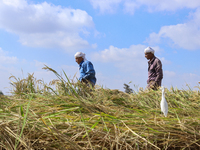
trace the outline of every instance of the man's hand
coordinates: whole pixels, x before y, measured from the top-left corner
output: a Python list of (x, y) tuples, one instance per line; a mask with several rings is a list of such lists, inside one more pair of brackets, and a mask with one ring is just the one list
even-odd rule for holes
[(84, 83), (88, 81), (84, 78), (82, 78), (81, 82), (85, 82)]

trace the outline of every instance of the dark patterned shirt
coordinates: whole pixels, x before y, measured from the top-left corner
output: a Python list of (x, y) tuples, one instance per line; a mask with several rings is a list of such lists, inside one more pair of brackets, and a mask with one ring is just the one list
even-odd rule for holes
[(147, 83), (149, 83), (151, 81), (155, 81), (160, 84), (161, 84), (161, 80), (163, 79), (163, 75), (162, 64), (160, 60), (156, 57), (154, 56), (152, 60), (148, 61), (148, 78)]

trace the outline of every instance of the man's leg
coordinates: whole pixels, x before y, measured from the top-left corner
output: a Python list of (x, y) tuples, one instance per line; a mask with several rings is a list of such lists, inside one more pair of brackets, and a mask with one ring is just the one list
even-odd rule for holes
[(95, 84), (92, 82), (88, 80), (83, 80), (81, 81), (87, 85), (88, 86), (92, 86), (93, 88)]
[(153, 81), (150, 81), (148, 85), (147, 84), (147, 89), (149, 90), (153, 89), (151, 90), (157, 90), (159, 86), (157, 82)]

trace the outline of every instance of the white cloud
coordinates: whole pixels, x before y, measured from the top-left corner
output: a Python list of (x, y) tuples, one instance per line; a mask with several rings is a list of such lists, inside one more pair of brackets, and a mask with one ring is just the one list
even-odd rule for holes
[(195, 86), (198, 82), (199, 80), (200, 82), (200, 76), (196, 74), (192, 73), (186, 73), (188, 74), (183, 74), (182, 76), (183, 82), (184, 82), (192, 86)]
[(0, 48), (0, 64), (14, 64), (18, 61), (17, 57), (11, 56), (7, 56), (8, 52), (4, 51)]
[(157, 57), (161, 60), (162, 64), (167, 65), (171, 64), (172, 62), (168, 60), (167, 60), (163, 57), (159, 58), (161, 57)]
[(67, 51), (79, 48), (89, 47), (90, 46), (88, 42), (81, 37), (84, 36), (88, 36), (94, 29), (94, 23), (92, 17), (87, 14), (87, 12), (79, 9), (65, 8), (44, 2), (40, 4), (28, 4), (26, 0), (0, 0), (0, 27), (12, 33), (19, 35), (20, 41), (23, 45), (31, 46), (48, 47), (58, 47), (63, 48)]
[(173, 77), (177, 75), (176, 74), (174, 71), (170, 71), (166, 70), (165, 72), (164, 70), (164, 74), (169, 77)]
[[(100, 52), (93, 53), (92, 56), (93, 60), (96, 61), (104, 62), (115, 63), (121, 64), (123, 63), (130, 64), (130, 65), (135, 63), (139, 65), (144, 63), (143, 62), (147, 63), (145, 62), (146, 59), (144, 55), (144, 49), (148, 46), (142, 45), (132, 45), (128, 48), (118, 48), (111, 45), (109, 48), (110, 49), (106, 49)], [(156, 54), (161, 52), (164, 50), (162, 50), (158, 47), (152, 47), (155, 51)], [(163, 57), (162, 59), (167, 62)]]
[(196, 88), (194, 87), (198, 85), (198, 81), (200, 81), (200, 76), (196, 74), (190, 73), (179, 74), (175, 72), (171, 71), (167, 71), (169, 70), (165, 71), (164, 72), (163, 85), (168, 88), (172, 87), (170, 86), (177, 87), (179, 89), (186, 89), (188, 88), (188, 84), (191, 89), (195, 89)]
[[(124, 69), (128, 70), (132, 70), (134, 68), (144, 68), (145, 65), (144, 64), (146, 63), (144, 55), (144, 49), (147, 47), (143, 45), (133, 45), (129, 47), (131, 48), (120, 48), (122, 49), (112, 46), (110, 46), (109, 49), (106, 49), (102, 51), (97, 53), (93, 53), (93, 55), (92, 57), (94, 61), (98, 61), (103, 62), (116, 64), (114, 65), (116, 66), (124, 70)], [(134, 64), (138, 64), (137, 65), (133, 67)]]
[[(142, 45), (132, 45), (128, 48), (119, 48), (112, 46), (109, 47), (109, 49), (106, 49), (100, 52), (93, 53), (92, 56), (92, 60), (96, 62), (100, 62), (107, 63), (111, 64), (118, 68), (122, 71), (128, 72), (132, 72), (132, 74), (140, 76), (141, 74), (141, 72), (146, 75), (147, 69), (147, 61), (144, 54), (144, 49), (148, 46)], [(164, 50), (162, 50), (158, 47), (151, 47), (155, 50), (155, 54), (158, 58), (160, 57), (156, 55), (159, 54)], [(163, 57), (159, 59), (164, 63), (162, 64), (168, 64), (172, 63)]]
[(138, 60), (138, 57), (144, 56), (144, 49), (147, 47), (143, 45), (133, 45), (129, 47), (131, 48), (120, 48), (122, 49), (112, 46), (112, 45), (108, 48), (110, 49), (106, 49), (100, 52), (96, 53), (93, 54), (96, 61), (97, 60), (98, 60), (102, 62), (109, 62), (118, 61), (118, 62), (123, 60), (126, 59), (126, 60), (130, 58), (132, 59), (133, 58), (137, 58)]
[(192, 50), (199, 49), (200, 45), (199, 38), (200, 40), (200, 31), (199, 26), (200, 28), (200, 21), (198, 26), (198, 24), (194, 24), (190, 22), (191, 23), (180, 24), (168, 26), (165, 26), (161, 28), (158, 34), (154, 33), (150, 34), (150, 39), (149, 37), (148, 42), (152, 44), (155, 43), (161, 42), (162, 39), (170, 39), (173, 43), (173, 44), (185, 49)]
[(200, 1), (198, 0), (189, 0), (191, 1), (185, 0), (161, 0), (163, 1), (157, 0), (118, 0), (90, 0), (91, 4), (93, 5), (94, 9), (100, 9), (100, 12), (107, 12), (112, 13), (116, 11), (117, 6), (118, 6), (121, 4), (125, 12), (129, 12), (129, 13), (133, 14), (135, 10), (136, 9), (142, 6), (145, 6), (147, 11), (151, 12), (156, 11), (175, 11), (179, 9), (188, 8), (194, 9), (199, 7), (200, 5)]
[(1, 0), (2, 2), (9, 6), (12, 6), (16, 8), (24, 8), (22, 7), (27, 5), (27, 2), (24, 0)]
[(128, 0), (126, 0), (124, 3), (124, 11), (127, 13), (129, 13), (133, 15), (136, 9), (140, 7), (140, 4), (134, 1)]
[(163, 41), (167, 39), (170, 39), (173, 43), (175, 45), (185, 49), (192, 50), (199, 49), (200, 45), (199, 38), (200, 40), (200, 9), (197, 9), (197, 11), (195, 13), (191, 14), (191, 20), (185, 23), (181, 24), (167, 26), (163, 26), (158, 33), (151, 33), (148, 40), (147, 40), (150, 44), (163, 42), (162, 41), (162, 39), (164, 39)]
[(97, 9), (99, 8), (101, 13), (109, 12), (110, 13), (114, 13), (116, 10), (119, 4), (119, 2), (120, 4), (122, 0), (90, 0), (91, 3), (94, 8)]
[(185, 0), (161, 0), (163, 1), (157, 0), (137, 0), (135, 1), (141, 5), (143, 5), (147, 6), (148, 10), (151, 11), (175, 11), (179, 9), (188, 8), (193, 8), (191, 9), (198, 8), (200, 5), (200, 1), (198, 0), (189, 0), (191, 1)]

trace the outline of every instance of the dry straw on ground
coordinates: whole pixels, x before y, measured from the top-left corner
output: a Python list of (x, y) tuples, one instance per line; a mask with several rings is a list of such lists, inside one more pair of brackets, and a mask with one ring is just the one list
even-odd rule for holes
[(200, 100), (200, 95), (199, 91), (171, 89), (166, 91), (166, 99), (169, 105), (169, 110), (168, 117), (164, 117), (160, 110), (161, 91), (151, 91), (147, 92), (141, 91), (138, 93), (127, 94), (123, 92), (116, 90), (105, 89), (100, 87), (93, 89), (79, 83), (75, 83), (67, 78), (66, 74), (63, 72), (64, 76), (59, 75), (56, 71), (46, 66), (46, 69), (54, 72), (59, 79), (48, 85), (35, 79), (33, 75), (29, 75), (26, 79), (17, 79), (12, 76), (13, 96), (0, 96), (1, 105), (0, 110), (0, 149), (8, 149), (13, 150), (28, 149), (65, 150), (124, 150), (169, 149), (200, 149), (200, 120), (199, 116)]

